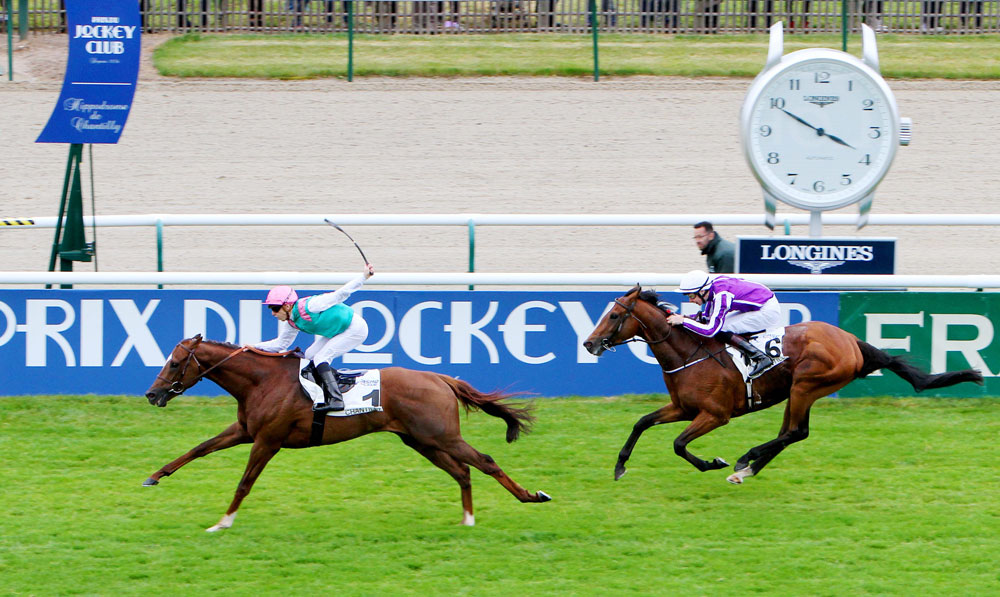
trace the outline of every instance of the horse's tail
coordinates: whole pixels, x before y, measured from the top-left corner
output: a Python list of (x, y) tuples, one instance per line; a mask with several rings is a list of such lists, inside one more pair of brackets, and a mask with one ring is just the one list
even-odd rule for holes
[(517, 439), (521, 433), (528, 433), (535, 419), (531, 412), (531, 406), (515, 407), (501, 401), (519, 394), (507, 394), (498, 390), (490, 393), (483, 393), (477, 390), (468, 383), (443, 374), (438, 374), (442, 381), (449, 385), (458, 399), (467, 410), (478, 409), (490, 415), (503, 419), (507, 425), (506, 440), (509, 444)]
[(859, 339), (857, 342), (863, 357), (863, 363), (862, 370), (857, 374), (856, 378), (862, 378), (879, 369), (887, 369), (892, 371), (912, 385), (917, 392), (927, 389), (946, 387), (965, 382), (973, 382), (983, 386), (983, 377), (980, 371), (972, 369), (934, 374), (927, 373), (908, 363), (903, 357), (893, 356)]

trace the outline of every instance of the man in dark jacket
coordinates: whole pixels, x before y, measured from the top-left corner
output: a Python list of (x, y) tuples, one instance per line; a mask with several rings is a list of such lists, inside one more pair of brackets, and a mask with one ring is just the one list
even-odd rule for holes
[(733, 243), (722, 239), (720, 235), (714, 231), (712, 224), (706, 220), (694, 225), (694, 238), (696, 244), (706, 258), (707, 269), (708, 273), (733, 273), (735, 269), (735, 248)]

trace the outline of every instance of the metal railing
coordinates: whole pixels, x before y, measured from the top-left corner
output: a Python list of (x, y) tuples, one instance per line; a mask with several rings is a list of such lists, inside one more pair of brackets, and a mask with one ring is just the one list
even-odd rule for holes
[[(488, 274), (475, 272), (475, 234), (477, 226), (691, 226), (706, 219), (717, 226), (759, 226), (765, 223), (765, 214), (501, 214), (453, 213), (449, 214), (159, 214), (84, 216), (83, 221), (85, 227), (154, 227), (157, 240), (157, 272), (0, 272), (0, 284), (285, 284), (290, 280), (297, 284), (322, 284), (347, 281), (338, 274), (310, 274), (285, 272), (217, 273), (163, 272), (163, 240), (165, 227), (218, 226), (327, 226), (327, 220), (346, 226), (465, 226), (468, 230), (468, 274), (380, 274), (378, 284), (401, 285), (468, 284), (507, 285), (603, 285), (620, 286), (646, 280), (654, 284), (675, 284), (678, 280), (663, 274), (633, 274)], [(1000, 214), (870, 214), (867, 226), (1000, 226)], [(937, 275), (931, 276), (896, 275), (884, 277), (888, 281), (864, 282), (866, 286), (891, 288), (920, 287), (1000, 288), (1000, 276)], [(766, 279), (780, 281), (780, 287), (835, 288), (859, 287), (857, 281), (868, 277), (823, 275), (823, 282), (788, 282), (781, 276)], [(0, 218), (0, 231), (55, 228), (58, 217)], [(787, 236), (794, 226), (809, 226), (811, 215), (806, 213), (778, 213), (775, 220)], [(823, 213), (822, 225), (856, 227), (857, 215)], [(788, 280), (800, 280), (795, 276), (787, 276)]]
[[(405, 1), (299, 0), (140, 0), (144, 31), (177, 33), (196, 32), (347, 32), (349, 4), (353, 8), (354, 30), (359, 33), (450, 34), (552, 32), (581, 33), (591, 29), (589, 0), (409, 0)], [(843, 2), (838, 0), (596, 0), (598, 29), (611, 33), (764, 33), (773, 21), (783, 20), (789, 32), (841, 32)], [(864, 21), (880, 32), (919, 34), (967, 34), (1000, 32), (1000, 3), (996, 0), (943, 1), (939, 0), (847, 0), (848, 27), (853, 31)], [(59, 33), (65, 30), (65, 12), (61, 0), (0, 0), (0, 5), (17, 2), (28, 9), (22, 13), (27, 28), (37, 33)]]

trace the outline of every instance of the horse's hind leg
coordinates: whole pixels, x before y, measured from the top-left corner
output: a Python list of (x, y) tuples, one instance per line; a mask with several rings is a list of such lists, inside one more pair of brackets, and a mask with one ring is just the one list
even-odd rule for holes
[(195, 447), (182, 456), (169, 463), (153, 474), (143, 482), (143, 486), (152, 486), (157, 485), (160, 479), (173, 473), (178, 469), (193, 460), (207, 455), (213, 452), (229, 448), (238, 445), (254, 441), (242, 426), (237, 422), (231, 425), (221, 433)]
[(475, 525), (472, 500), (470, 467), (466, 464), (455, 460), (448, 453), (428, 445), (417, 442), (412, 436), (400, 435), (401, 440), (408, 446), (418, 452), (437, 466), (451, 475), (460, 485), (463, 513), (462, 524), (468, 526)]
[(811, 407), (817, 398), (806, 398), (794, 392), (787, 405), (783, 424), (781, 430), (776, 438), (750, 449), (747, 453), (740, 457), (735, 467), (736, 471), (726, 479), (731, 483), (741, 484), (744, 478), (756, 475), (775, 457), (789, 445), (807, 439), (809, 432), (809, 415)]
[(489, 455), (483, 454), (474, 449), (462, 439), (458, 438), (441, 448), (454, 459), (472, 466), (486, 474), (493, 477), (521, 502), (543, 502), (550, 501), (551, 497), (541, 491), (534, 493), (529, 492), (509, 477), (496, 463)]

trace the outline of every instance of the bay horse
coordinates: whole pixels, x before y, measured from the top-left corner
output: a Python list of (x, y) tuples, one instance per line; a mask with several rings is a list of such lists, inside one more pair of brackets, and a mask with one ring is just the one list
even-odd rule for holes
[(592, 355), (599, 356), (607, 350), (637, 338), (646, 342), (663, 371), (664, 381), (670, 396), (670, 403), (638, 419), (619, 454), (614, 473), (616, 481), (626, 473), (625, 465), (642, 433), (651, 426), (680, 421), (692, 421), (674, 441), (674, 451), (702, 472), (729, 467), (725, 460), (717, 458), (710, 462), (691, 454), (686, 447), (690, 442), (729, 422), (731, 418), (770, 407), (787, 399), (783, 422), (777, 438), (752, 448), (739, 458), (728, 481), (736, 485), (758, 473), (786, 447), (807, 438), (810, 409), (814, 402), (879, 369), (889, 369), (911, 384), (917, 392), (968, 382), (983, 383), (981, 372), (972, 369), (936, 374), (929, 374), (833, 325), (817, 321), (785, 326), (782, 352), (787, 358), (752, 382), (752, 396), (747, 396), (747, 386), (721, 341), (700, 336), (684, 328), (669, 325), (666, 318), (677, 309), (671, 305), (661, 309), (657, 293), (637, 286), (616, 300), (583, 345)]
[[(162, 407), (205, 377), (213, 381), (237, 399), (237, 420), (216, 436), (200, 444), (152, 474), (142, 485), (152, 486), (192, 460), (240, 444), (252, 443), (249, 459), (230, 506), (219, 522), (206, 530), (212, 532), (231, 527), (238, 508), (271, 458), (282, 448), (309, 448), (313, 417), (312, 404), (299, 384), (299, 358), (256, 353), (250, 348), (202, 339), (201, 334), (178, 343), (145, 396), (150, 404)], [(515, 407), (503, 401), (513, 396), (497, 391), (482, 394), (466, 382), (441, 374), (390, 367), (381, 370), (381, 411), (342, 417), (327, 417), (320, 445), (334, 444), (379, 431), (395, 433), (404, 443), (450, 474), (460, 485), (464, 525), (474, 526), (470, 472), (470, 465), (494, 478), (521, 502), (545, 502), (551, 499), (545, 492), (530, 493), (504, 473), (491, 457), (477, 451), (461, 438), (458, 404), (504, 419), (508, 444), (529, 430), (534, 419), (528, 407)]]

